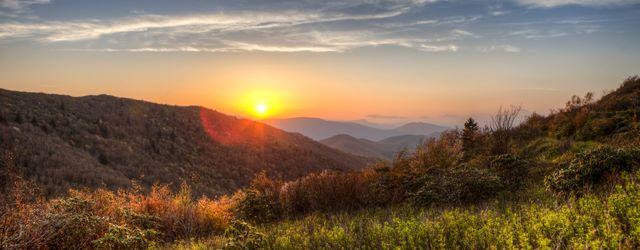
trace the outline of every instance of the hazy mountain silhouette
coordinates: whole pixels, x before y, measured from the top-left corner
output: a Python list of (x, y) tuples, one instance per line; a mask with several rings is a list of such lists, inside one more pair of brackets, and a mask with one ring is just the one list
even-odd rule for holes
[(377, 143), (383, 146), (396, 152), (404, 148), (411, 150), (415, 149), (417, 146), (422, 144), (426, 140), (430, 138), (434, 138), (439, 136), (442, 132), (434, 132), (428, 135), (407, 135), (395, 136), (384, 139)]
[(389, 159), (389, 156), (394, 154), (391, 150), (386, 150), (379, 144), (377, 142), (366, 139), (359, 139), (345, 134), (341, 134), (319, 141), (326, 145), (340, 150), (346, 152), (357, 155), (369, 157), (383, 159)]
[(264, 122), (273, 126), (287, 131), (300, 133), (316, 140), (326, 139), (330, 137), (342, 134), (348, 135), (356, 138), (360, 138), (374, 141), (378, 141), (390, 137), (404, 135), (429, 135), (436, 132), (441, 132), (447, 129), (447, 127), (421, 122), (410, 123), (391, 129), (381, 129), (368, 126), (355, 122), (350, 122), (332, 121), (315, 118), (297, 117), (299, 118), (277, 119), (273, 119), (267, 120)]
[(19, 171), (42, 186), (50, 196), (66, 192), (69, 188), (98, 187), (113, 189), (130, 187), (132, 178), (138, 180), (142, 187), (149, 187), (155, 182), (177, 185), (186, 180), (197, 193), (216, 194), (227, 193), (244, 186), (259, 172), (264, 170), (271, 176), (287, 179), (295, 178), (326, 169), (352, 169), (362, 167), (369, 161), (365, 158), (347, 154), (331, 148), (298, 134), (285, 132), (264, 124), (244, 119), (240, 119), (200, 107), (186, 107), (162, 105), (141, 101), (103, 95), (81, 97), (17, 92), (0, 89), (0, 150), (14, 153), (14, 160)]
[(370, 127), (376, 128), (379, 129), (392, 129), (402, 124), (386, 124), (372, 122), (368, 120), (364, 119), (360, 119), (358, 120), (352, 120), (347, 122), (352, 122)]
[(337, 135), (320, 141), (322, 143), (333, 148), (356, 155), (375, 158), (390, 160), (401, 150), (405, 149), (411, 151), (415, 150), (415, 148), (423, 143), (427, 139), (438, 136), (441, 132), (435, 132), (430, 135), (410, 135), (394, 136), (378, 141), (374, 141), (366, 139), (360, 139), (344, 134)]
[(433, 124), (421, 122), (412, 122), (398, 127), (390, 130), (397, 134), (402, 135), (406, 134), (407, 135), (427, 135), (431, 134), (435, 132), (441, 132), (449, 128)]

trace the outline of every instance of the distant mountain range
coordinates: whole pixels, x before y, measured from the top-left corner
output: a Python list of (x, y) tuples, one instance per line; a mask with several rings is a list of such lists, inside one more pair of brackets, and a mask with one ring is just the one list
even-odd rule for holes
[(317, 118), (297, 117), (299, 118), (277, 119), (272, 119), (264, 121), (266, 123), (289, 132), (297, 132), (316, 140), (323, 140), (338, 135), (348, 135), (355, 138), (361, 139), (365, 139), (373, 141), (379, 141), (391, 137), (409, 135), (430, 135), (447, 130), (447, 127), (421, 122), (416, 122), (408, 123), (398, 127), (389, 129), (377, 128), (365, 125), (358, 122), (353, 122), (331, 121)]
[[(3, 170), (12, 164), (27, 178), (39, 184), (47, 195), (54, 196), (62, 194), (70, 188), (100, 188), (115, 189), (131, 187), (133, 179), (144, 188), (148, 188), (155, 183), (170, 184), (176, 187), (183, 181), (188, 182), (197, 194), (219, 195), (232, 192), (247, 185), (256, 173), (266, 171), (269, 176), (290, 180), (327, 169), (349, 170), (362, 168), (368, 163), (369, 159), (348, 154), (326, 146), (299, 134), (286, 132), (259, 122), (234, 117), (200, 107), (185, 107), (164, 105), (104, 95), (77, 97), (9, 91), (0, 89), (0, 182)], [(2, 157), (7, 153), (14, 157)]]
[(338, 135), (319, 141), (328, 146), (351, 154), (373, 158), (376, 158), (390, 160), (401, 150), (405, 149), (410, 151), (414, 151), (417, 146), (422, 144), (427, 139), (438, 136), (441, 132), (435, 132), (430, 135), (410, 135), (394, 136), (378, 141), (374, 141), (366, 139), (360, 139), (349, 135), (343, 134)]

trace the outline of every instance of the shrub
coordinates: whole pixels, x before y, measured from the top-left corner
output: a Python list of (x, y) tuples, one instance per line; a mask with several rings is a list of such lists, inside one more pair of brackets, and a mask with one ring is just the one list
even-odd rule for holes
[(52, 236), (51, 233), (43, 230), (42, 215), (47, 211), (48, 204), (40, 201), (39, 202), (23, 204), (17, 204), (9, 209), (3, 211), (0, 215), (0, 249), (33, 249), (42, 248)]
[(224, 235), (225, 237), (225, 241), (222, 248), (239, 249), (258, 249), (264, 244), (264, 240), (265, 236), (261, 233), (253, 226), (245, 222), (238, 220), (233, 220), (230, 225), (225, 231)]
[(233, 205), (233, 201), (229, 198), (224, 196), (216, 200), (212, 200), (205, 197), (199, 199), (195, 205), (196, 206), (197, 222), (196, 224), (200, 226), (201, 235), (222, 233), (228, 226), (230, 222), (234, 217), (232, 209)]
[(578, 139), (585, 140), (602, 138), (621, 131), (620, 130), (630, 129), (631, 126), (636, 116), (636, 110), (627, 110), (612, 112), (604, 112), (597, 114), (592, 114), (586, 122), (576, 133), (575, 137)]
[(530, 165), (529, 162), (517, 156), (509, 154), (505, 154), (501, 155), (495, 156), (491, 158), (491, 169), (496, 172), (504, 186), (510, 188), (519, 188), (522, 184), (524, 180), (528, 177), (528, 169)]
[(499, 177), (487, 170), (463, 165), (455, 169), (443, 170), (424, 175), (414, 181), (414, 187), (408, 195), (410, 200), (414, 203), (420, 205), (428, 205), (446, 203), (467, 203), (480, 201), (493, 196), (502, 189)]
[(543, 116), (536, 113), (532, 113), (523, 123), (517, 126), (515, 134), (519, 140), (530, 140), (539, 137), (546, 135), (544, 133), (547, 128), (546, 121), (546, 117)]
[(298, 180), (286, 183), (282, 188), (280, 196), (283, 209), (286, 214), (291, 215), (301, 214), (316, 211), (326, 211), (349, 210), (357, 209), (376, 205), (381, 202), (380, 195), (386, 195), (386, 193), (375, 193), (379, 189), (374, 188), (380, 175), (372, 171), (356, 172), (349, 172), (345, 173), (325, 171), (318, 174), (311, 174)]
[(550, 175), (545, 178), (545, 185), (550, 190), (558, 192), (574, 192), (587, 187), (597, 184), (608, 175), (637, 168), (640, 163), (640, 148), (614, 148), (610, 146), (599, 146), (599, 147), (578, 153), (570, 162)]
[(129, 194), (128, 201), (132, 210), (138, 213), (152, 215), (156, 217), (159, 225), (157, 229), (165, 240), (170, 240), (200, 236), (204, 236), (223, 232), (232, 216), (230, 210), (232, 205), (228, 198), (224, 197), (216, 201), (204, 197), (196, 201), (192, 197), (190, 189), (186, 184), (183, 184), (181, 190), (176, 193), (172, 192), (167, 186), (154, 186), (149, 195), (137, 194)]
[(129, 228), (112, 224), (105, 235), (93, 242), (96, 248), (103, 249), (146, 249), (154, 242), (153, 240), (158, 234), (158, 232), (152, 229)]
[(419, 147), (409, 159), (408, 163), (411, 170), (418, 173), (428, 171), (433, 168), (451, 168), (457, 166), (462, 162), (464, 154), (462, 140), (459, 131), (455, 130), (451, 130), (443, 133), (439, 138), (432, 138), (426, 141), (422, 147)]
[(276, 200), (269, 199), (267, 195), (255, 189), (247, 189), (236, 194), (236, 200), (234, 211), (237, 218), (256, 223), (260, 223), (269, 222), (278, 219), (280, 216), (280, 207)]
[(519, 156), (530, 159), (535, 159), (549, 162), (554, 160), (554, 159), (571, 150), (574, 143), (569, 140), (559, 140), (547, 137), (543, 137), (535, 140), (530, 141), (525, 145), (518, 150), (517, 153)]
[(233, 209), (237, 218), (256, 223), (260, 223), (272, 221), (278, 219), (282, 215), (280, 201), (280, 190), (283, 185), (281, 181), (270, 179), (264, 171), (255, 176), (251, 183), (249, 188), (238, 192), (234, 196), (234, 205)]
[(93, 241), (99, 238), (108, 229), (108, 222), (107, 218), (101, 216), (96, 213), (96, 203), (90, 200), (86, 200), (76, 197), (64, 198), (53, 203), (52, 208), (45, 216), (44, 231), (52, 234), (51, 240), (47, 244), (47, 248), (62, 249), (74, 246), (80, 248), (88, 248), (92, 246)]

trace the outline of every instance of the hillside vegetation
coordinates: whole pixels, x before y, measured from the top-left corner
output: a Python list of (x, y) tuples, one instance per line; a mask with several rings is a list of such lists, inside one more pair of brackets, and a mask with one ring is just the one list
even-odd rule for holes
[(71, 97), (67, 96), (27, 93), (0, 90), (0, 150), (12, 152), (17, 170), (26, 178), (36, 182), (48, 197), (64, 194), (71, 188), (103, 188), (113, 190), (132, 187), (132, 179), (147, 190), (154, 184), (171, 184), (175, 189), (182, 182), (187, 182), (196, 193), (212, 196), (231, 192), (245, 186), (257, 172), (265, 171), (271, 176), (289, 180), (326, 169), (342, 170), (362, 168), (366, 163), (366, 159), (349, 155), (327, 147), (298, 134), (288, 133), (260, 123), (228, 116), (218, 112), (199, 107), (184, 107), (161, 105), (146, 102), (108, 96)]
[[(632, 77), (623, 82), (620, 88), (594, 101), (591, 94), (572, 98), (565, 107), (547, 116), (533, 115), (520, 125), (514, 123), (520, 111), (518, 107), (501, 108), (490, 126), (482, 129), (471, 119), (459, 130), (448, 131), (438, 138), (428, 140), (414, 152), (400, 152), (390, 164), (383, 163), (358, 171), (326, 171), (309, 174), (295, 180), (286, 180), (265, 172), (256, 175), (248, 187), (216, 200), (206, 198), (194, 199), (187, 184), (176, 192), (165, 186), (155, 186), (150, 193), (134, 189), (117, 192), (102, 190), (71, 191), (68, 197), (44, 201), (27, 191), (32, 183), (16, 175), (9, 175), (12, 202), (5, 206), (0, 233), (2, 247), (55, 248), (70, 246), (82, 248), (158, 248), (306, 249), (396, 249), (473, 249), (478, 248), (607, 249), (611, 248), (638, 249), (640, 245), (640, 78)], [(10, 157), (5, 157), (7, 166), (11, 166)]]

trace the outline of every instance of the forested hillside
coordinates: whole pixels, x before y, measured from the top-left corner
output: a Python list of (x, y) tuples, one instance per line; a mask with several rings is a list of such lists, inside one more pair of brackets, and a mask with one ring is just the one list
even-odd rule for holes
[(28, 93), (0, 90), (0, 150), (12, 153), (17, 171), (28, 179), (32, 179), (44, 189), (47, 196), (65, 194), (69, 188), (103, 188), (112, 189), (131, 187), (133, 179), (144, 188), (148, 188), (155, 183), (170, 184), (175, 187), (184, 181), (188, 183), (196, 193), (212, 195), (228, 193), (246, 185), (256, 173), (264, 170), (271, 176), (286, 179), (291, 179), (325, 169), (359, 169), (365, 165), (365, 159), (343, 153), (320, 144), (299, 134), (288, 133), (260, 123), (228, 116), (218, 112), (199, 107), (183, 107), (162, 105), (104, 95), (80, 97)]

